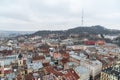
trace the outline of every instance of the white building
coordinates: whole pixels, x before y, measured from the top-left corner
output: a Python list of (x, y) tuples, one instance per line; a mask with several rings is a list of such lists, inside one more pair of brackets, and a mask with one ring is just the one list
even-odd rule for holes
[(87, 59), (85, 60), (81, 60), (80, 65), (85, 67), (90, 70), (90, 73), (93, 78), (93, 80), (95, 76), (99, 74), (100, 74), (100, 73), (102, 69), (102, 63), (100, 61), (96, 60), (91, 60)]
[(90, 76), (90, 70), (87, 69), (87, 68), (80, 66), (79, 66), (74, 69), (76, 73), (80, 76), (80, 80), (89, 80)]

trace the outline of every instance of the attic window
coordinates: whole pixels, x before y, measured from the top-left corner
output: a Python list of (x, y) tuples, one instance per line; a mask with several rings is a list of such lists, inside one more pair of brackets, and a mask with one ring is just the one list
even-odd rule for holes
[(74, 71), (71, 72), (74, 73)]

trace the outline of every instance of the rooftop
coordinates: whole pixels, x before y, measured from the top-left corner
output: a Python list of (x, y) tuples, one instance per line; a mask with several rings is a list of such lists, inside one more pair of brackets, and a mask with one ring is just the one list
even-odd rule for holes
[(87, 68), (80, 66), (79, 66), (75, 68), (75, 71), (78, 73), (82, 74), (86, 73), (90, 73), (90, 72)]
[(30, 69), (31, 68), (35, 70), (43, 67), (42, 63), (40, 62), (34, 62), (36, 63), (31, 63), (27, 64), (27, 68)]
[(115, 65), (112, 67), (110, 67), (102, 71), (108, 74), (114, 75), (115, 76), (119, 78), (120, 80), (120, 65)]
[(68, 80), (78, 80), (80, 78), (76, 72), (72, 69), (68, 69), (66, 73), (65, 75), (64, 73), (64, 78)]

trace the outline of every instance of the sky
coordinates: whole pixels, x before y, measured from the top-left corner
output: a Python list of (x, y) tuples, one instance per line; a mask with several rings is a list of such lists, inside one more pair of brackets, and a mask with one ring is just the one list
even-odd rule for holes
[(110, 29), (120, 29), (120, 4), (120, 0), (0, 0), (0, 30), (6, 30), (25, 31), (29, 31), (48, 30), (64, 30), (72, 28), (79, 26), (81, 26), (82, 14), (82, 9), (84, 14), (83, 18), (84, 22), (83, 26), (101, 25), (103, 26)]

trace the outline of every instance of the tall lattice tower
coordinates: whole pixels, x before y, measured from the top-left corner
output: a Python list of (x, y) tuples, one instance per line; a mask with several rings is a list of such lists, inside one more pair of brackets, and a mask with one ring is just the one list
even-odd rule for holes
[(84, 24), (84, 10), (82, 8), (82, 12), (81, 21), (81, 26), (85, 25)]

